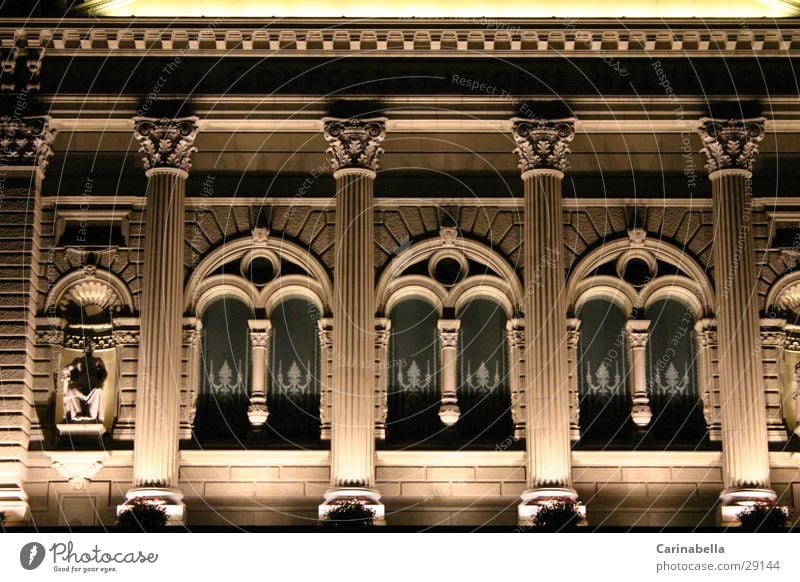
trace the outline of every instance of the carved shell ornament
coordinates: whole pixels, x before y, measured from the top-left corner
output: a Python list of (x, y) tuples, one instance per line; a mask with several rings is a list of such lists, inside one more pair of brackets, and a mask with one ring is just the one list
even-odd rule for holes
[(334, 171), (349, 168), (361, 168), (377, 172), (379, 165), (379, 156), (385, 151), (379, 146), (385, 138), (385, 118), (359, 119), (342, 119), (324, 118), (324, 136), (329, 145), (327, 151)]
[(73, 306), (77, 306), (82, 309), (89, 315), (93, 315), (110, 310), (118, 310), (121, 306), (121, 302), (119, 297), (115, 290), (109, 285), (99, 280), (84, 280), (72, 286), (64, 295), (59, 303), (62, 309), (67, 310)]
[(568, 162), (566, 157), (570, 152), (568, 145), (574, 138), (574, 120), (569, 119), (550, 121), (513, 118), (512, 134), (518, 147), (514, 151), (519, 157), (518, 167), (522, 172), (538, 169), (551, 169), (563, 172), (567, 169)]

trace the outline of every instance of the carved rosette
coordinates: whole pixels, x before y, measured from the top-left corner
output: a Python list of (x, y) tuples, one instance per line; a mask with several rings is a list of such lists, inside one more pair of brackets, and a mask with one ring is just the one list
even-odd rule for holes
[(532, 120), (521, 118), (512, 118), (512, 131), (513, 137), (518, 146), (514, 151), (519, 157), (518, 167), (523, 173), (531, 170), (548, 169), (565, 172), (568, 166), (566, 155), (571, 152), (568, 145), (574, 138), (574, 119), (549, 120)]
[(191, 155), (198, 150), (193, 146), (198, 130), (197, 117), (193, 116), (174, 119), (160, 118), (134, 117), (135, 126), (134, 137), (140, 144), (139, 153), (143, 154), (142, 160), (146, 171), (161, 168), (170, 168), (188, 172), (191, 167)]
[(47, 167), (52, 151), (52, 144), (57, 132), (51, 125), (51, 120), (50, 116), (24, 117), (19, 117), (1, 116), (0, 121), (0, 166), (35, 166), (42, 170)]
[(700, 151), (707, 156), (706, 168), (710, 173), (727, 169), (738, 169), (751, 172), (755, 155), (759, 152), (758, 144), (764, 138), (764, 118), (756, 118), (740, 120), (726, 120), (707, 118), (702, 118), (698, 131), (705, 147)]
[(326, 154), (330, 155), (330, 161), (334, 171), (359, 168), (376, 172), (379, 166), (379, 158), (384, 150), (379, 146), (385, 138), (385, 128), (386, 118), (353, 119), (324, 118), (324, 137), (329, 144)]

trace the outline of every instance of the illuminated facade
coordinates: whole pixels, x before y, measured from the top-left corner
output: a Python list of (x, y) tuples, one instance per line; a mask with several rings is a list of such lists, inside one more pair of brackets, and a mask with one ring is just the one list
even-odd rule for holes
[[(127, 3), (88, 2), (107, 19), (0, 19), (3, 54), (0, 183), (0, 507), (11, 525), (110, 524), (127, 498), (161, 498), (176, 521), (192, 525), (311, 525), (335, 499), (362, 497), (390, 525), (511, 525), (528, 522), (540, 502), (560, 496), (581, 501), (590, 524), (683, 526), (731, 523), (743, 504), (766, 498), (800, 511), (800, 459), (795, 452), (800, 351), (800, 199), (794, 190), (800, 123), (794, 74), (800, 43), (797, 20), (673, 20), (443, 19), (285, 19), (117, 18)], [(791, 8), (778, 3), (742, 8), (744, 15), (784, 16)]]

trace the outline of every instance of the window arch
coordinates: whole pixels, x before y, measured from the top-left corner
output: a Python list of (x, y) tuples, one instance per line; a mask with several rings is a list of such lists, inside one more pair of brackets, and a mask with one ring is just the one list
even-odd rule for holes
[(630, 435), (629, 419), (631, 407), (628, 377), (627, 335), (626, 328), (627, 314), (617, 303), (607, 298), (592, 298), (581, 305), (576, 315), (581, 320), (580, 331), (578, 369), (580, 401), (580, 419), (583, 442), (604, 444)]
[(251, 374), (251, 353), (248, 322), (252, 314), (250, 307), (238, 299), (227, 296), (215, 300), (208, 305), (202, 314), (203, 332), (201, 355), (201, 385), (197, 400), (196, 433), (198, 440), (208, 442), (240, 441), (246, 434), (249, 428), (247, 413), (249, 401)]
[(426, 300), (412, 297), (400, 301), (393, 306), (389, 314), (391, 324), (390, 331), (388, 369), (388, 417), (387, 436), (390, 441), (411, 441), (423, 445), (441, 431), (443, 427), (438, 416), (440, 397), (440, 350), (437, 325), (439, 313), (437, 308)]
[(697, 443), (706, 434), (699, 395), (696, 366), (697, 359), (695, 331), (695, 316), (693, 310), (682, 302), (671, 298), (657, 299), (648, 307), (647, 313), (650, 324), (650, 333), (647, 348), (648, 393), (653, 416), (649, 430), (656, 441), (678, 444), (689, 442)]
[(458, 399), (461, 415), (457, 425), (461, 439), (473, 442), (499, 442), (513, 434), (513, 426), (510, 407), (510, 386), (506, 324), (508, 319), (506, 312), (498, 302), (482, 297), (473, 297), (463, 304), (458, 313), (461, 324), (458, 358), (459, 374)]
[(270, 413), (267, 423), (276, 437), (290, 441), (319, 440), (320, 428), (320, 349), (317, 323), (321, 313), (315, 303), (304, 298), (291, 297), (282, 301), (271, 311), (270, 318), (272, 326), (268, 372), (268, 406)]

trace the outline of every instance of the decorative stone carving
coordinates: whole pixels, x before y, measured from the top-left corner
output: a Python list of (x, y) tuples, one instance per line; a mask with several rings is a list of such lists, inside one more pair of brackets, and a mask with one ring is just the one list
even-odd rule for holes
[(456, 241), (458, 237), (458, 227), (441, 227), (439, 231), (440, 237), (442, 241), (442, 245), (446, 247), (450, 247), (455, 246)]
[(377, 318), (375, 325), (375, 378), (376, 382), (375, 393), (375, 420), (376, 438), (385, 439), (386, 435), (386, 426), (388, 418), (388, 394), (389, 370), (393, 368), (388, 363), (388, 347), (391, 334), (391, 321), (387, 318)]
[(360, 168), (377, 172), (379, 165), (379, 157), (384, 151), (380, 146), (385, 137), (385, 128), (386, 118), (358, 119), (354, 118), (348, 119), (324, 118), (324, 136), (329, 145), (326, 153), (331, 156), (330, 160), (334, 171), (352, 168)]
[(782, 290), (776, 302), (776, 306), (786, 311), (796, 313), (800, 312), (800, 282), (790, 285)]
[(83, 280), (76, 283), (63, 295), (59, 305), (63, 309), (68, 309), (71, 305), (75, 305), (85, 310), (106, 311), (112, 310), (117, 312), (122, 306), (122, 302), (113, 287), (101, 280), (94, 277), (95, 272), (93, 265), (89, 274), (90, 265), (84, 268), (87, 275)]
[(566, 156), (570, 151), (567, 145), (574, 139), (574, 119), (564, 119), (548, 121), (544, 120), (532, 120), (521, 118), (512, 118), (512, 132), (514, 139), (518, 146), (514, 151), (519, 157), (518, 167), (523, 172), (539, 169), (548, 169), (557, 170), (562, 172), (566, 171), (568, 164)]
[(764, 125), (765, 119), (760, 117), (740, 120), (733, 119), (729, 120), (706, 118), (700, 119), (701, 125), (698, 129), (705, 148), (700, 151), (707, 156), (706, 168), (710, 173), (726, 169), (739, 169), (751, 172), (754, 159), (759, 150), (758, 143), (764, 138)]
[(268, 238), (270, 234), (270, 229), (263, 227), (257, 227), (252, 230), (252, 235), (254, 246), (262, 246), (266, 245)]
[(136, 330), (113, 330), (112, 335), (113, 341), (115, 345), (134, 345), (139, 344), (140, 331)]
[(60, 329), (53, 329), (50, 328), (46, 329), (40, 329), (36, 331), (36, 345), (55, 345), (59, 346), (63, 344), (64, 340), (64, 332)]
[(161, 118), (134, 117), (135, 126), (134, 137), (140, 144), (139, 153), (143, 154), (143, 162), (146, 170), (161, 168), (172, 168), (188, 172), (191, 166), (191, 154), (198, 150), (193, 145), (198, 131), (197, 118), (193, 116), (173, 119)]
[(767, 330), (762, 330), (760, 334), (762, 346), (767, 346), (784, 347), (786, 344), (788, 335), (785, 331)]
[(81, 452), (77, 451), (59, 452), (54, 451), (46, 453), (52, 462), (51, 466), (70, 482), (71, 486), (77, 491), (84, 490), (88, 484), (97, 474), (102, 468), (108, 454), (104, 452), (92, 452), (94, 451)]
[(42, 170), (47, 167), (52, 151), (52, 144), (57, 132), (51, 125), (51, 120), (50, 116), (20, 117), (1, 116), (0, 121), (0, 165), (11, 166), (35, 166)]
[(197, 329), (184, 329), (183, 332), (182, 342), (186, 345), (193, 348), (199, 345), (201, 338), (201, 331)]

